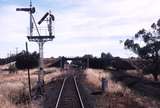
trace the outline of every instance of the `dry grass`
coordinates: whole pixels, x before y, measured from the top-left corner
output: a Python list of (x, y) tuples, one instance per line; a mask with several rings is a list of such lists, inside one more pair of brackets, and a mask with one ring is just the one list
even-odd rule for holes
[(51, 80), (55, 80), (63, 75), (64, 73), (61, 72), (60, 69), (54, 68), (49, 68), (44, 71), (47, 71), (45, 72), (50, 74), (47, 74), (46, 74), (44, 79), (45, 81), (45, 83), (47, 83), (51, 81)]
[(91, 69), (87, 69), (85, 72), (86, 80), (87, 78), (86, 82), (93, 87), (97, 89), (101, 89), (101, 79), (102, 77), (106, 77), (108, 81), (108, 86), (107, 90), (106, 88), (107, 92), (112, 92), (112, 93), (116, 92), (123, 91), (124, 87), (121, 87), (123, 86), (119, 83), (116, 83), (110, 79), (111, 77), (111, 73), (107, 72), (102, 71), (104, 70), (99, 70), (95, 69), (97, 70), (93, 69), (95, 70)]
[[(9, 74), (6, 72), (2, 72), (0, 75), (0, 80), (1, 78), (0, 83), (0, 108), (30, 108), (28, 104), (29, 100), (28, 91), (28, 84), (27, 75), (26, 71), (18, 71), (18, 73), (16, 74)], [(32, 86), (34, 85), (36, 80), (36, 76), (35, 75), (31, 75), (32, 85)]]
[[(5, 66), (4, 66), (0, 67), (0, 69), (0, 108), (41, 108), (40, 106), (40, 102), (33, 100), (29, 105), (28, 81), (27, 71), (21, 70), (16, 73), (18, 74), (8, 74), (9, 72), (1, 70), (3, 68), (5, 68)], [(47, 82), (51, 80), (51, 78), (55, 76), (56, 77), (60, 75), (62, 75), (61, 74), (58, 69), (53, 68), (49, 68), (45, 70), (47, 74), (45, 77), (45, 82)], [(32, 88), (36, 85), (37, 81), (37, 74), (38, 70), (36, 69), (32, 69), (31, 71), (30, 69), (31, 77), (31, 84)]]
[(141, 96), (134, 92), (128, 88), (124, 86), (119, 82), (115, 82), (112, 80), (111, 79), (111, 75), (112, 75), (110, 71), (106, 71), (98, 70), (89, 69), (85, 71), (86, 78), (85, 82), (90, 86), (96, 90), (99, 90), (100, 88), (101, 82), (100, 77), (107, 77), (108, 81), (108, 87), (103, 95), (95, 95), (96, 101), (96, 108), (160, 108), (160, 102), (154, 99), (147, 97)]
[[(136, 70), (127, 70), (126, 73), (132, 76), (134, 76), (142, 78), (149, 80), (154, 81), (154, 79), (152, 75), (153, 74), (148, 74), (144, 75), (141, 69), (140, 73), (139, 71), (138, 73)], [(160, 79), (160, 74), (158, 77), (159, 81)]]

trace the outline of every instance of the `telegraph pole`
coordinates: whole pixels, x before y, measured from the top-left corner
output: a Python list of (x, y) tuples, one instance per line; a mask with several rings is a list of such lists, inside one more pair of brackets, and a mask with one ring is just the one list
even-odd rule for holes
[(18, 48), (16, 46), (16, 56), (18, 53)]
[[(30, 75), (29, 64), (27, 64), (28, 76), (28, 80), (29, 92), (29, 96), (31, 102), (31, 88)], [(29, 56), (28, 45), (26, 41), (26, 52), (28, 58)]]

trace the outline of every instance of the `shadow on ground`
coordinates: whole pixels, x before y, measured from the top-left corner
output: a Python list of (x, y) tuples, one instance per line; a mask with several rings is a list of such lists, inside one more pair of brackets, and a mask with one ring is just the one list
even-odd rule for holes
[(155, 99), (160, 100), (160, 82), (151, 81), (146, 79), (141, 78), (134, 76), (132, 76), (128, 74), (124, 71), (112, 71), (112, 80), (116, 81), (117, 82), (119, 81), (120, 82), (129, 88), (130, 88), (141, 95), (144, 96), (155, 98)]

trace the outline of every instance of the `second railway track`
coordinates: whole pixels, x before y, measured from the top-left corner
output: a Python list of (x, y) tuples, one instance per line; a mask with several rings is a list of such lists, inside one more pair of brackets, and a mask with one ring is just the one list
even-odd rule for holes
[(59, 94), (55, 108), (84, 108), (84, 105), (82, 100), (81, 95), (79, 91), (78, 85), (77, 84), (76, 77), (74, 76), (68, 76), (70, 77), (66, 77), (64, 80), (60, 91)]

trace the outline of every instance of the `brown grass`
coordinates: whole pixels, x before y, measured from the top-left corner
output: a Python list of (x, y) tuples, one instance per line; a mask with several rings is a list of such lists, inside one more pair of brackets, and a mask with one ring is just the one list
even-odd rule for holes
[(96, 90), (99, 90), (100, 88), (101, 82), (100, 77), (107, 77), (108, 81), (108, 87), (103, 95), (95, 95), (96, 101), (96, 108), (160, 108), (160, 102), (154, 99), (147, 97), (141, 96), (136, 93), (135, 93), (130, 89), (126, 87), (119, 82), (114, 82), (111, 78), (112, 75), (110, 71), (96, 70), (90, 69), (88, 69), (85, 71), (86, 79), (85, 81), (88, 86), (90, 86)]
[(102, 77), (106, 77), (108, 81), (108, 88), (106, 89), (108, 93), (109, 92), (116, 92), (123, 91), (124, 87), (121, 87), (123, 86), (119, 83), (116, 83), (110, 79), (111, 77), (111, 73), (107, 72), (102, 71), (104, 70), (99, 70), (95, 69), (97, 70), (93, 69), (95, 70), (91, 69), (87, 69), (85, 72), (86, 78), (87, 80), (85, 81), (93, 87), (97, 89), (101, 89), (101, 79)]
[[(29, 101), (28, 84), (28, 80), (27, 71), (21, 70), (18, 71), (17, 74), (9, 74), (9, 72), (5, 71), (5, 72), (1, 70), (1, 69), (5, 67), (6, 66), (2, 66), (0, 70), (0, 103), (0, 108), (41, 108), (40, 104), (41, 103), (35, 100), (33, 100), (29, 105)], [(47, 74), (45, 77), (45, 82), (49, 82), (54, 76), (56, 77), (60, 75), (61, 74), (58, 69), (53, 68), (49, 68), (45, 70)], [(37, 81), (37, 75), (38, 69), (33, 69), (29, 72), (31, 72), (31, 84), (32, 88), (36, 85)]]
[[(153, 74), (148, 74), (144, 75), (141, 69), (140, 73), (139, 71), (138, 73), (136, 70), (127, 70), (126, 73), (132, 76), (134, 76), (142, 78), (149, 80), (154, 81), (154, 79), (152, 75)], [(160, 79), (160, 74), (158, 77), (159, 81)]]
[[(26, 71), (18, 71), (18, 73), (16, 74), (9, 74), (6, 72), (2, 72), (0, 75), (0, 104), (1, 107), (0, 108), (29, 108), (29, 104), (28, 103), (29, 99), (28, 92), (28, 84), (27, 75)], [(36, 80), (36, 76), (35, 75), (31, 75), (32, 82), (32, 86), (33, 86)]]

